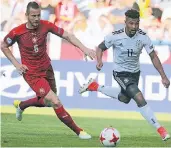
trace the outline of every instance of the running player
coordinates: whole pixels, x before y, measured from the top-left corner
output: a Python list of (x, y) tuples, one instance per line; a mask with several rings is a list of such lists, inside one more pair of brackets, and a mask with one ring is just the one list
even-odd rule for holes
[[(39, 107), (52, 106), (57, 116), (61, 121), (78, 135), (82, 139), (89, 139), (92, 137), (83, 130), (83, 129), (77, 126), (69, 114), (64, 108), (59, 98), (56, 94), (56, 86), (54, 74), (53, 69), (51, 65), (50, 59), (46, 51), (47, 50), (46, 41), (47, 35), (49, 32), (54, 34), (68, 41), (72, 44), (78, 47), (82, 52), (88, 56), (93, 59), (95, 56), (95, 52), (92, 50), (87, 48), (77, 39), (73, 35), (69, 34), (61, 28), (58, 27), (51, 23), (47, 21), (40, 20), (40, 12), (41, 14), (40, 6), (35, 2), (29, 2), (27, 6), (26, 15), (28, 21), (11, 30), (6, 36), (1, 44), (2, 51), (5, 55), (23, 76), (25, 80), (37, 95), (33, 98), (26, 101), (19, 102), (19, 101), (15, 102), (16, 108), (16, 116), (18, 120), (22, 120), (22, 114), (25, 108), (29, 106), (35, 106)], [(18, 44), (21, 56), (21, 63), (19, 63), (10, 51), (9, 47), (13, 45), (16, 41)]]
[(87, 84), (83, 85), (80, 89), (80, 93), (87, 91), (97, 91), (101, 92), (106, 95), (117, 99), (122, 102), (128, 104), (132, 97), (136, 103), (139, 108), (141, 114), (151, 125), (155, 127), (163, 140), (165, 141), (170, 138), (170, 136), (164, 127), (162, 127), (156, 118), (152, 110), (146, 101), (142, 93), (138, 87), (139, 78), (140, 74), (140, 67), (139, 58), (142, 50), (144, 47), (149, 55), (154, 66), (160, 74), (164, 87), (169, 88), (170, 82), (165, 73), (162, 66), (160, 61), (154, 50), (154, 48), (150, 39), (145, 32), (139, 29), (139, 12), (131, 9), (125, 13), (126, 18), (125, 23), (126, 27), (117, 31), (113, 32), (105, 37), (104, 41), (99, 45), (96, 51), (97, 60), (97, 64), (96, 66), (97, 70), (101, 70), (103, 64), (102, 59), (103, 51), (104, 51), (112, 46), (114, 53), (114, 61), (113, 74), (114, 78), (121, 87), (115, 88), (104, 86), (100, 86), (97, 82), (92, 79)]

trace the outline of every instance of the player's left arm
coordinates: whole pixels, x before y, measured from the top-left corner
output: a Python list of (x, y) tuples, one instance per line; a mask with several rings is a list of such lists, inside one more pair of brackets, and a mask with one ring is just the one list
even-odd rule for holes
[(87, 55), (92, 59), (96, 58), (95, 57), (95, 51), (93, 50), (88, 48), (81, 43), (74, 35), (69, 33), (65, 31), (64, 30), (62, 37), (62, 38), (66, 40), (72, 44), (80, 49), (83, 53)]
[(50, 32), (56, 35), (61, 37), (62, 38), (66, 40), (72, 44), (80, 49), (84, 54), (88, 56), (92, 59), (96, 58), (95, 57), (95, 51), (84, 46), (74, 35), (69, 33), (65, 31), (61, 28), (58, 27), (52, 23), (48, 22), (49, 30)]
[(146, 41), (145, 48), (147, 52), (148, 52), (152, 62), (154, 66), (160, 74), (161, 78), (162, 78), (162, 82), (165, 87), (168, 88), (170, 84), (170, 82), (165, 73), (162, 65), (160, 60), (157, 55), (154, 49), (154, 47), (149, 37), (148, 36)]

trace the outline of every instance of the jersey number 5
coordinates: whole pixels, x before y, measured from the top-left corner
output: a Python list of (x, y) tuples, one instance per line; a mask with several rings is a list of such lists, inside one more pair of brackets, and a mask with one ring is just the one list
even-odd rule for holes
[(133, 49), (127, 49), (128, 51), (128, 57), (132, 57), (133, 55)]

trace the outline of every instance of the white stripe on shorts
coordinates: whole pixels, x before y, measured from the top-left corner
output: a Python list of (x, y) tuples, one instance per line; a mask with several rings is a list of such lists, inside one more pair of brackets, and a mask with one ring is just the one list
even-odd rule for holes
[(115, 76), (116, 81), (125, 89), (123, 90), (126, 90), (126, 86), (125, 85), (120, 78)]

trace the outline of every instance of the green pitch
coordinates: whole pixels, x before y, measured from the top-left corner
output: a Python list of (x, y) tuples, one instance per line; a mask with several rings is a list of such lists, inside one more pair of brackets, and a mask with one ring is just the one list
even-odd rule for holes
[[(92, 134), (92, 140), (81, 140), (68, 128), (64, 126), (64, 124), (59, 121), (56, 116), (52, 115), (46, 115), (24, 114), (22, 122), (17, 121), (14, 113), (1, 113), (1, 146), (4, 147), (102, 147), (99, 141), (99, 135), (102, 129), (109, 126), (113, 126), (119, 130), (121, 134), (121, 139), (120, 143), (117, 147), (171, 147), (171, 139), (166, 142), (163, 142), (158, 135), (153, 127), (151, 127), (145, 120), (125, 119), (96, 118), (94, 117), (89, 118), (87, 117), (73, 117), (77, 124), (84, 128), (88, 133)], [(168, 130), (171, 134), (171, 121), (160, 121)]]

